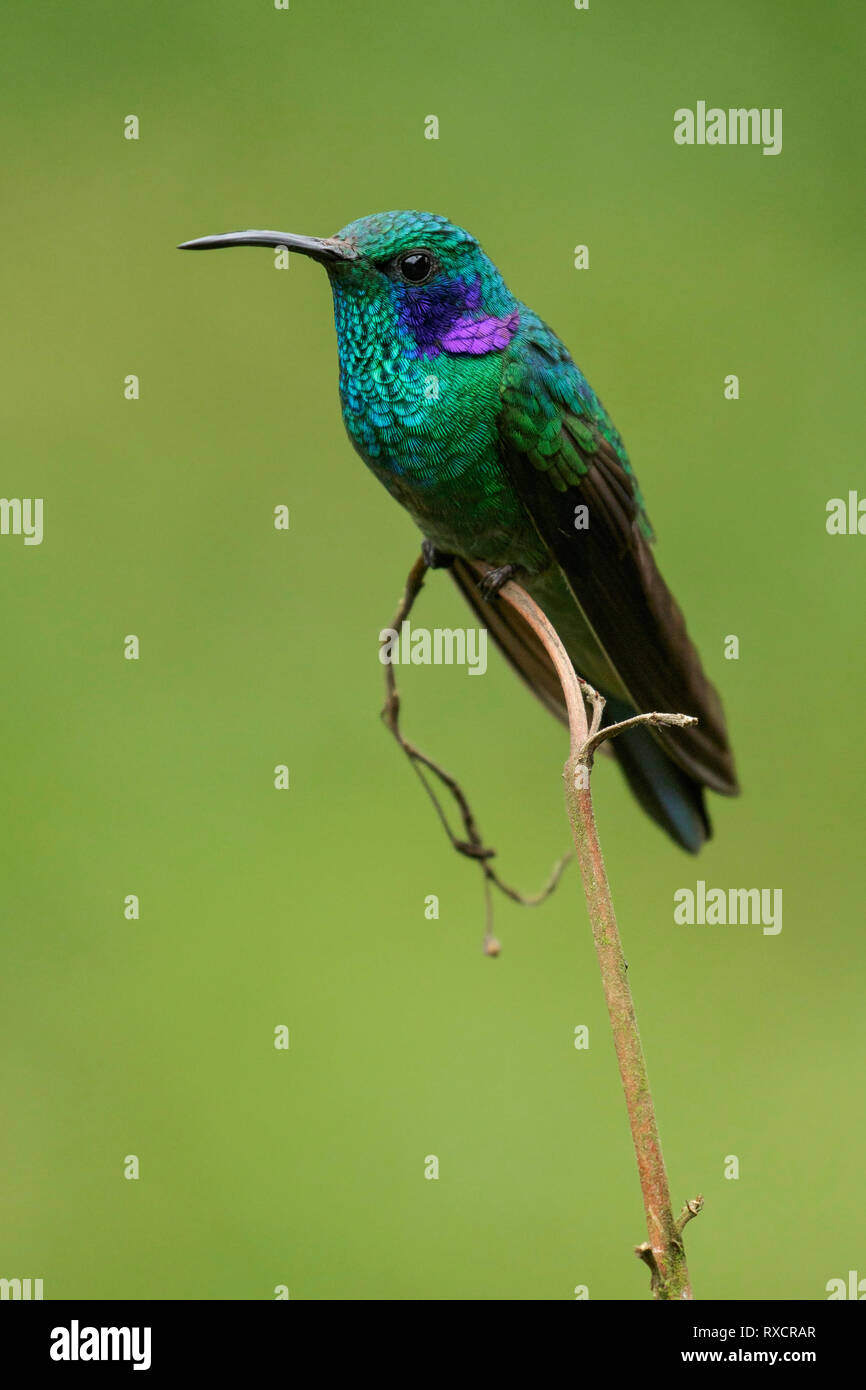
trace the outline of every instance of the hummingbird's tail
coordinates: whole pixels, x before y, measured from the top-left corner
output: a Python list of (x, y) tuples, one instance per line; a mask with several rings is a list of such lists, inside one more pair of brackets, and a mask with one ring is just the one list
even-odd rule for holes
[[(703, 786), (675, 763), (646, 728), (639, 727), (620, 734), (608, 744), (620, 766), (632, 792), (646, 813), (683, 848), (696, 854), (713, 832), (705, 807)], [(604, 709), (603, 726), (630, 718), (636, 711), (617, 699), (608, 699)]]
[[(703, 784), (677, 764), (647, 728), (634, 728), (601, 745), (601, 751), (610, 751), (621, 767), (632, 792), (645, 812), (684, 849), (695, 854), (713, 833), (704, 802)], [(481, 602), (477, 579), (483, 571), (456, 557), (451, 571), (456, 583), (515, 671), (551, 713), (567, 726), (567, 713), (558, 677), (538, 637), (508, 604)], [(603, 722), (609, 724), (631, 717), (636, 711), (622, 700), (607, 696)]]

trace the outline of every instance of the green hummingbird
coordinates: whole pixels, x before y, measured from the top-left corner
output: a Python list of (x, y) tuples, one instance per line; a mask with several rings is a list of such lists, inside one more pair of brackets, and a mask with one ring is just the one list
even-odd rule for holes
[(606, 697), (605, 722), (656, 710), (696, 715), (699, 723), (684, 729), (636, 727), (612, 740), (614, 753), (640, 806), (683, 847), (695, 853), (711, 833), (703, 788), (734, 795), (738, 789), (721, 703), (703, 671), (680, 611), (654, 563), (651, 522), (621, 439), (605, 408), (557, 335), (508, 289), (499, 271), (472, 235), (438, 214), (396, 211), (360, 218), (327, 239), (268, 231), (245, 231), (187, 241), (180, 249), (198, 250), (238, 246), (287, 247), (324, 265), (333, 291), (343, 419), (351, 441), (367, 465), (421, 528), (427, 565), (447, 568), (513, 667), (554, 715), (567, 719), (559, 683), (544, 649), (512, 607), (494, 601), (499, 588), (512, 577), (524, 587), (555, 626), (577, 671)]

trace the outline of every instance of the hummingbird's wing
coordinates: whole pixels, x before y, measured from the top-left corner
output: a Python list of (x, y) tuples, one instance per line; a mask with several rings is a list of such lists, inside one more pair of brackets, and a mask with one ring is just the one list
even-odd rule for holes
[[(633, 793), (646, 812), (683, 847), (695, 853), (712, 832), (703, 802), (702, 785), (681, 769), (655, 741), (648, 729), (635, 728), (600, 746), (599, 753), (617, 759)], [(558, 676), (542, 644), (520, 614), (508, 603), (490, 603), (480, 598), (479, 581), (490, 567), (455, 556), (451, 572), (460, 589), (513, 668), (550, 712), (567, 726), (568, 716)], [(602, 721), (604, 726), (632, 716), (635, 710), (619, 700), (608, 697)]]
[[(652, 533), (637, 483), (620, 439), (606, 412), (555, 334), (530, 311), (522, 309), (521, 326), (503, 357), (499, 426), (502, 460), (541, 538), (553, 554), (599, 644), (638, 712), (677, 712), (698, 716), (699, 724), (683, 729), (656, 728), (653, 732), (671, 758), (691, 776), (721, 793), (734, 794), (738, 789), (720, 698), (705, 676), (680, 611), (659, 573), (650, 548)], [(576, 506), (586, 506), (586, 529), (575, 529)]]

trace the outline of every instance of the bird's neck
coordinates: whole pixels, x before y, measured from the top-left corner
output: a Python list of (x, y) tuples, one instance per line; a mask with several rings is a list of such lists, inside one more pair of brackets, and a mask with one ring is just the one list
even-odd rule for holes
[(431, 296), (426, 308), (417, 296), (383, 296), (376, 286), (362, 280), (350, 284), (343, 278), (332, 282), (340, 367), (340, 390), (346, 427), (359, 452), (380, 476), (389, 473), (414, 480), (421, 487), (434, 484), (434, 474), (454, 470), (453, 450), (458, 446), (464, 463), (466, 432), (476, 433), (487, 418), (492, 429), (498, 402), (501, 355), (519, 325), (519, 308), (500, 281), (502, 292), (494, 312), (480, 305), (480, 284), (461, 281), (462, 289)]

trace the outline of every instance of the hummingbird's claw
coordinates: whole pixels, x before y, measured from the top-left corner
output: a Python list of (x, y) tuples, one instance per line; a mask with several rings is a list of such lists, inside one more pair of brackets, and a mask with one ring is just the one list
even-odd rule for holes
[(433, 542), (426, 538), (422, 541), (421, 552), (425, 565), (429, 569), (449, 568), (453, 566), (455, 556), (438, 549)]
[(517, 576), (520, 570), (520, 566), (510, 563), (487, 572), (479, 581), (479, 589), (482, 599), (489, 602), (495, 599), (504, 585)]

